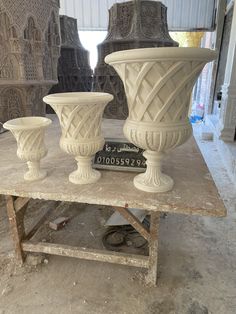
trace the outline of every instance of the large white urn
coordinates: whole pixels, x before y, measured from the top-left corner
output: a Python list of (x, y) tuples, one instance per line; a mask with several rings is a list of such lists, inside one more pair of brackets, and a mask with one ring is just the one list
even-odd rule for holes
[(40, 160), (47, 155), (47, 150), (44, 143), (44, 135), (46, 127), (51, 124), (52, 121), (50, 119), (43, 117), (25, 117), (21, 118), (18, 118), (7, 121), (3, 125), (4, 128), (10, 130), (16, 139), (17, 143), (17, 156), (22, 160), (26, 161), (29, 169), (24, 175), (24, 179), (29, 181), (33, 181), (43, 179), (48, 173), (44, 170), (40, 169)]
[(148, 192), (165, 192), (171, 190), (173, 186), (173, 179), (161, 172), (161, 161), (165, 153), (174, 148), (186, 142), (192, 133), (192, 128), (188, 118), (188, 114), (192, 89), (198, 77), (206, 63), (213, 60), (217, 57), (217, 53), (209, 49), (199, 48), (180, 48), (176, 47), (166, 48), (161, 48), (150, 48), (138, 49), (115, 52), (109, 55), (105, 58), (105, 62), (114, 67), (121, 78), (124, 85), (128, 103), (129, 110), (129, 114), (124, 126), (124, 133), (128, 140), (139, 147), (145, 149), (144, 155), (146, 159), (147, 168), (145, 173), (137, 175), (134, 179), (134, 184), (136, 188)]
[(92, 158), (95, 154), (95, 153), (103, 148), (105, 142), (101, 130), (102, 115), (106, 105), (113, 99), (112, 95), (106, 93), (88, 92), (72, 92), (68, 93), (64, 93), (52, 94), (44, 97), (43, 101), (51, 106), (55, 111), (59, 119), (62, 131), (62, 135), (60, 139), (60, 147), (67, 153), (74, 156), (77, 162), (78, 167), (76, 171), (72, 172), (69, 176), (69, 181), (75, 184), (84, 184), (95, 183), (101, 176), (100, 172), (92, 168)]

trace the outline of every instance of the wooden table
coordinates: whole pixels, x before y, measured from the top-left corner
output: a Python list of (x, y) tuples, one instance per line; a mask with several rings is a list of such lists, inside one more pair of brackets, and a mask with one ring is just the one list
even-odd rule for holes
[[(26, 169), (26, 165), (16, 157), (16, 142), (12, 135), (8, 132), (0, 135), (0, 194), (6, 195), (7, 203), (7, 208), (17, 261), (23, 264), (25, 252), (38, 252), (120, 264), (144, 268), (148, 269), (146, 279), (149, 284), (156, 285), (157, 281), (158, 249), (158, 232), (161, 212), (222, 217), (226, 215), (226, 210), (219, 196), (215, 185), (210, 175), (209, 171), (193, 138), (186, 143), (169, 154), (164, 161), (163, 170), (173, 178), (175, 182), (173, 190), (166, 193), (148, 193), (137, 190), (133, 185), (133, 177), (137, 174), (132, 172), (122, 172), (102, 170), (102, 177), (96, 184), (86, 185), (74, 185), (68, 181), (68, 174), (76, 168), (76, 164), (73, 158), (63, 153), (59, 147), (60, 128), (56, 118), (47, 131), (45, 140), (49, 150), (48, 154), (42, 161), (42, 167), (48, 171), (48, 175), (44, 180), (36, 182), (25, 182), (22, 176)], [(77, 247), (66, 245), (42, 242), (35, 242), (30, 240), (47, 217), (46, 214), (26, 235), (24, 227), (24, 217), (29, 199), (38, 199), (64, 201), (112, 206), (116, 210), (149, 242), (149, 256), (136, 255)], [(114, 120), (104, 120), (103, 125), (105, 136), (122, 138), (122, 121)], [(129, 210), (129, 208), (139, 208), (147, 211), (150, 216), (150, 230), (146, 229)]]

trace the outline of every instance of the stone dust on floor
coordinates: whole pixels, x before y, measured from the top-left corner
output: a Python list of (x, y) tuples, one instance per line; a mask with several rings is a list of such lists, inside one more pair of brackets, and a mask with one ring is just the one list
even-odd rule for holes
[[(8, 225), (4, 197), (0, 202), (0, 314), (65, 314), (69, 313), (78, 314), (160, 314), (236, 314), (236, 308), (236, 196), (236, 192), (230, 181), (217, 153), (214, 143), (201, 141), (196, 131), (198, 143), (227, 208), (229, 215), (225, 218), (218, 218), (191, 216), (169, 214), (161, 220), (160, 234), (159, 277), (158, 287), (154, 288), (146, 287), (143, 280), (144, 271), (131, 267), (53, 256), (29, 256), (25, 265), (20, 268), (15, 266), (13, 250)], [(111, 208), (71, 203), (62, 203), (56, 211), (52, 211), (51, 219), (63, 215), (67, 215), (72, 218), (66, 226), (59, 231), (52, 231), (46, 223), (35, 236), (42, 240), (55, 241), (72, 245), (81, 245), (97, 248), (102, 248), (101, 239), (104, 232), (104, 223), (111, 213)], [(55, 208), (57, 202), (32, 200), (28, 207), (26, 221), (26, 228), (50, 207)]]

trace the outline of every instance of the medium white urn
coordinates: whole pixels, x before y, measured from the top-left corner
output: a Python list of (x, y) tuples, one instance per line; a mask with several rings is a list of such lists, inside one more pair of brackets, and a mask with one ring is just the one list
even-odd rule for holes
[(33, 181), (43, 179), (48, 173), (44, 170), (40, 169), (40, 160), (47, 155), (47, 151), (46, 147), (44, 143), (44, 135), (46, 127), (51, 124), (52, 121), (50, 119), (43, 117), (21, 117), (23, 118), (18, 118), (7, 121), (3, 125), (4, 128), (10, 130), (16, 139), (17, 143), (17, 156), (22, 160), (26, 161), (29, 169), (24, 175), (24, 179), (29, 181)]
[(62, 150), (69, 154), (74, 156), (77, 162), (78, 167), (76, 171), (72, 172), (69, 176), (69, 181), (75, 184), (84, 184), (95, 183), (101, 176), (100, 172), (92, 168), (92, 159), (96, 152), (102, 149), (105, 142), (101, 132), (102, 115), (106, 105), (113, 99), (112, 95), (106, 93), (88, 92), (72, 92), (68, 93), (64, 93), (52, 94), (44, 97), (43, 101), (51, 106), (56, 113), (59, 119), (62, 131), (62, 135), (60, 139), (60, 146)]
[(163, 48), (151, 48), (137, 49), (115, 52), (109, 55), (105, 58), (105, 62), (114, 67), (121, 78), (124, 85), (128, 103), (129, 114), (124, 126), (124, 133), (128, 140), (139, 147), (145, 149), (144, 155), (146, 159), (147, 168), (145, 173), (137, 175), (134, 179), (134, 184), (136, 188), (148, 192), (165, 192), (171, 190), (173, 186), (173, 179), (161, 172), (161, 161), (165, 153), (174, 148), (186, 142), (192, 133), (192, 128), (188, 118), (188, 113), (192, 89), (205, 64), (213, 60), (217, 57), (217, 53), (209, 49), (197, 48), (161, 47)]

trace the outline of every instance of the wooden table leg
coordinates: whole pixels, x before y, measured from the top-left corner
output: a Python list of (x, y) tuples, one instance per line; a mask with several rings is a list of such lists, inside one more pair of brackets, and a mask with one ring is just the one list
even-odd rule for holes
[(113, 207), (114, 209), (120, 213), (120, 215), (124, 217), (133, 227), (136, 231), (140, 233), (148, 242), (149, 240), (149, 236), (150, 236), (149, 232), (143, 224), (139, 221), (137, 217), (131, 213), (127, 206), (125, 207)]
[(137, 231), (148, 241), (149, 245), (148, 269), (148, 272), (146, 278), (146, 283), (151, 286), (156, 286), (157, 284), (157, 278), (158, 256), (158, 237), (160, 218), (160, 213), (158, 212), (150, 212), (150, 230), (148, 231), (132, 213), (128, 210), (127, 206), (123, 208), (121, 207), (114, 207), (114, 209), (118, 211), (136, 230)]
[(12, 236), (14, 245), (15, 253), (16, 258), (19, 264), (22, 265), (24, 261), (24, 255), (21, 247), (21, 243), (25, 236), (24, 219), (25, 212), (26, 210), (26, 206), (29, 200), (30, 199), (24, 198), (17, 198), (15, 201), (13, 196), (8, 195), (6, 198), (7, 211), (10, 225), (10, 229)]
[(149, 249), (149, 263), (148, 272), (146, 278), (146, 283), (151, 286), (156, 286), (157, 284), (157, 279), (158, 259), (158, 237), (159, 229), (160, 217), (160, 213), (158, 212), (151, 212), (150, 223), (150, 228)]

